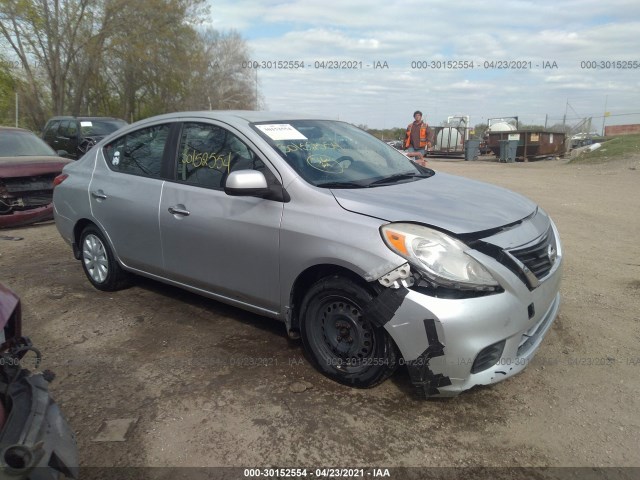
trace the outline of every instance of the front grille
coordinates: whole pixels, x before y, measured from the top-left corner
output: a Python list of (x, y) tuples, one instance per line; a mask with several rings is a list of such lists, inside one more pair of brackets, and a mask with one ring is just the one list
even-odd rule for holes
[(48, 205), (52, 202), (53, 194), (53, 179), (57, 174), (45, 174), (36, 176), (7, 178), (3, 179), (2, 192), (0, 192), (0, 214), (10, 214), (14, 211), (22, 211), (42, 207)]
[(21, 205), (14, 205), (14, 209), (19, 210), (22, 208), (26, 209), (42, 207), (48, 205), (52, 202), (53, 196), (53, 192), (36, 195), (26, 195), (21, 198)]
[(546, 233), (537, 239), (522, 247), (515, 248), (510, 250), (504, 250), (497, 246), (482, 240), (470, 243), (469, 246), (495, 259), (500, 263), (509, 269), (521, 279), (530, 290), (537, 288), (542, 280), (549, 274), (554, 264), (557, 257), (557, 245), (553, 228), (550, 226)]
[(53, 192), (37, 192), (39, 193), (25, 194), (19, 197), (0, 196), (0, 214), (11, 214), (12, 211), (20, 211), (43, 207), (52, 203), (53, 196)]
[(6, 189), (10, 193), (16, 193), (42, 191), (52, 191), (53, 187), (53, 178), (57, 175), (53, 174), (46, 174), (37, 176), (25, 177), (7, 178), (3, 179)]
[(544, 278), (550, 271), (553, 265), (553, 259), (549, 252), (551, 246), (555, 249), (554, 241), (552, 244), (553, 234), (551, 227), (544, 236), (534, 245), (519, 249), (509, 250), (509, 253), (512, 255), (528, 268), (538, 279)]

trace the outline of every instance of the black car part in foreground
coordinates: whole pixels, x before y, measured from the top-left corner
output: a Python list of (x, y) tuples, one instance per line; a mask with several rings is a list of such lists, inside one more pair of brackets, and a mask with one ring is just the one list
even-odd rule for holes
[(21, 336), (21, 315), (20, 302), (15, 294), (0, 284), (0, 329), (0, 355), (0, 479), (23, 480), (53, 480), (78, 477), (78, 454), (75, 436), (60, 410), (49, 394), (48, 387), (54, 376), (52, 372), (33, 373), (22, 367), (20, 362), (29, 351), (36, 354), (36, 367), (40, 362), (40, 352), (33, 347), (29, 338)]

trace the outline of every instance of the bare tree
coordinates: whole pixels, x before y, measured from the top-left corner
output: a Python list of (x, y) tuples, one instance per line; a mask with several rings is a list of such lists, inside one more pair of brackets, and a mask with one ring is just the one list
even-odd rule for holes
[[(24, 74), (29, 95), (33, 101), (32, 119), (39, 124), (43, 124), (48, 113), (60, 114), (67, 113), (70, 104), (77, 111), (82, 97), (87, 75), (95, 68), (109, 25), (109, 18), (121, 0), (0, 0), (0, 32), (20, 63)], [(84, 59), (88, 59), (83, 69), (76, 68)]]
[(257, 104), (255, 71), (248, 67), (248, 47), (237, 32), (220, 33), (212, 29), (199, 34), (196, 26), (207, 14), (206, 0), (141, 0), (134, 2), (123, 0), (0, 0), (0, 42), (20, 66), (20, 75), (10, 74), (14, 90), (24, 92), (22, 105), (27, 112), (34, 128), (41, 128), (50, 114), (86, 114), (119, 116), (129, 121), (164, 112), (187, 109), (224, 108), (244, 109), (255, 108)]
[(234, 31), (223, 33), (213, 30), (207, 30), (201, 34), (201, 40), (203, 45), (201, 58), (197, 59), (199, 63), (194, 70), (198, 73), (191, 79), (192, 83), (189, 96), (186, 100), (186, 104), (192, 109), (256, 109), (258, 102), (256, 95), (256, 71), (251, 67), (248, 48), (246, 43), (238, 33)]

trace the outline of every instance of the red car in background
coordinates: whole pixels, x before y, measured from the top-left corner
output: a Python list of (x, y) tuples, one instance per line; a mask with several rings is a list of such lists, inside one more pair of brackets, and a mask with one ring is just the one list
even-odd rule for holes
[(0, 127), (0, 228), (15, 227), (53, 219), (53, 208), (52, 199), (54, 178), (61, 173), (62, 169), (70, 160), (59, 157), (44, 141), (28, 130), (9, 127)]

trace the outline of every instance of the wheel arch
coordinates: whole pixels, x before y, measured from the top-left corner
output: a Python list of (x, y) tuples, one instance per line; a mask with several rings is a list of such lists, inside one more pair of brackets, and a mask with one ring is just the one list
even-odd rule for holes
[(123, 268), (125, 268), (112, 242), (110, 237), (100, 225), (93, 220), (86, 218), (82, 218), (76, 222), (73, 228), (73, 245), (72, 245), (74, 256), (79, 261), (81, 257), (81, 247), (80, 242), (82, 233), (87, 226), (93, 226), (99, 230), (107, 241), (117, 263)]
[(290, 336), (294, 338), (298, 338), (300, 320), (299, 316), (301, 304), (305, 294), (313, 284), (322, 278), (337, 275), (351, 280), (370, 291), (375, 295), (378, 291), (372, 283), (367, 281), (361, 276), (352, 270), (345, 267), (333, 264), (317, 264), (306, 269), (299, 274), (295, 280), (292, 287), (289, 300), (290, 309), (286, 320), (287, 330)]

